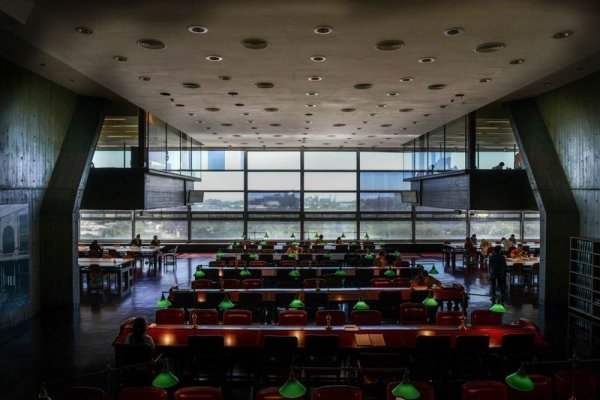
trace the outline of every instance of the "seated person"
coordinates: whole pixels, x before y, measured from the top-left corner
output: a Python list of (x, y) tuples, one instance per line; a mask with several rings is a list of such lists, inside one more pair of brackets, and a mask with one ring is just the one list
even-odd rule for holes
[(499, 164), (493, 167), (492, 166), (492, 170), (503, 170), (505, 164), (503, 163), (505, 162), (500, 162)]
[(157, 236), (158, 235), (154, 235), (152, 240), (150, 244), (152, 246), (160, 246), (160, 241)]
[(428, 272), (429, 271), (424, 270), (412, 280), (411, 285), (412, 286), (417, 287), (421, 287), (426, 286), (427, 288), (431, 288), (434, 286), (440, 286), (442, 285), (440, 281), (435, 278), (430, 276)]
[(480, 243), (481, 249), (482, 257), (487, 257), (491, 254), (492, 248), (492, 244), (489, 240), (485, 239), (482, 239)]
[(318, 246), (320, 246), (324, 245), (323, 237), (322, 233), (321, 236), (320, 234), (316, 240), (315, 240), (314, 244)]
[(98, 243), (98, 240), (95, 240), (90, 244), (89, 249), (90, 251), (94, 251), (98, 253), (98, 255), (102, 255), (103, 250), (102, 246)]
[(514, 246), (514, 243), (508, 239), (507, 240), (504, 236), (501, 240), (501, 243), (504, 249), (503, 250), (509, 254), (510, 254), (510, 252)]
[(516, 248), (513, 247), (513, 249), (510, 253), (510, 257), (513, 258), (520, 258), (524, 256), (525, 254), (525, 252), (522, 244), (518, 244)]
[(510, 234), (512, 235), (507, 239), (514, 244), (518, 243), (517, 242), (517, 241), (514, 234)]
[(132, 332), (127, 339), (129, 344), (146, 344), (150, 346), (154, 349), (155, 347), (152, 337), (146, 334), (147, 325), (146, 321), (143, 317), (139, 317), (134, 319), (133, 323)]
[(142, 245), (142, 241), (140, 235), (141, 234), (137, 234), (135, 238), (130, 242), (130, 245), (136, 247), (141, 247)]
[(385, 251), (380, 251), (378, 257), (374, 259), (373, 266), (378, 267), (384, 267), (388, 265), (387, 258)]
[(297, 246), (296, 244), (292, 244), (288, 247), (287, 248), (286, 253), (289, 254), (298, 254), (302, 252), (302, 248)]
[(343, 245), (344, 243), (341, 237), (337, 237), (336, 241), (335, 239), (335, 244), (338, 245)]

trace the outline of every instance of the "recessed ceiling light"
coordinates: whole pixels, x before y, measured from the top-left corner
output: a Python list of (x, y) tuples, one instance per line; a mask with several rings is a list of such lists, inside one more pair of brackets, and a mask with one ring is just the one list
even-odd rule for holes
[(252, 124), (253, 123), (256, 121), (252, 120), (248, 120), (247, 122)]
[(415, 124), (418, 124), (418, 121), (414, 121), (411, 123)]
[[(259, 128), (257, 127), (251, 127), (251, 129), (255, 130)], [(260, 133), (255, 133), (258, 134)]]
[(139, 80), (147, 82), (152, 80), (152, 78), (147, 76), (139, 76), (138, 78)]
[(312, 76), (308, 77), (308, 80), (311, 81), (321, 81), (322, 79), (322, 77), (318, 76)]
[(442, 109), (447, 107), (447, 105), (441, 105), (438, 107), (442, 108)]
[(242, 107), (246, 104), (240, 103), (235, 103), (234, 105), (238, 107)]
[(245, 112), (243, 113), (242, 114), (242, 115), (247, 116), (251, 115), (251, 113)]
[(564, 30), (566, 31), (561, 31), (556, 33), (551, 36), (554, 39), (561, 39), (569, 37), (573, 35), (575, 33), (571, 30)]
[(411, 112), (415, 110), (412, 108), (403, 108), (398, 111), (403, 112)]
[(388, 96), (397, 96), (400, 94), (397, 92), (389, 92), (385, 94)]
[(379, 126), (383, 127), (390, 127), (393, 125), (391, 124), (383, 124)]
[(198, 124), (202, 124), (205, 122), (202, 120), (197, 120), (196, 123)]
[(116, 55), (112, 57), (113, 60), (119, 62), (125, 62), (129, 59), (127, 57), (118, 55)]
[(383, 51), (392, 51), (401, 48), (404, 44), (405, 43), (399, 40), (385, 40), (377, 43), (376, 46), (377, 49)]
[(161, 92), (160, 95), (163, 96), (170, 96), (172, 95), (168, 92)]
[(415, 79), (411, 77), (404, 77), (400, 79), (400, 82), (411, 82)]
[(235, 96), (239, 95), (239, 92), (231, 91), (227, 93), (227, 94), (231, 96)]
[(175, 104), (176, 107), (184, 107), (184, 104)]
[(443, 89), (448, 85), (444, 84), (431, 84), (433, 85), (429, 85), (428, 88), (430, 90), (439, 90)]
[(493, 79), (489, 78), (482, 78), (478, 81), (481, 83), (487, 83), (491, 81)]
[(200, 88), (200, 84), (192, 82), (183, 82), (185, 83), (181, 83), (181, 86), (185, 88), (191, 89), (195, 89)]
[(422, 115), (425, 117), (428, 117), (432, 115), (427, 113)]
[(510, 61), (510, 64), (515, 65), (521, 64), (525, 62), (525, 59), (521, 59), (523, 58), (519, 59), (514, 59)]
[(456, 36), (462, 34), (464, 31), (464, 29), (459, 27), (451, 27), (453, 28), (449, 28), (444, 31), (444, 35), (449, 36)]
[(303, 122), (307, 124), (313, 123), (309, 120), (307, 120), (305, 121)]
[(326, 61), (326, 57), (324, 56), (316, 55), (318, 56), (311, 56), (310, 59), (315, 62), (322, 62)]
[(505, 44), (501, 42), (489, 42), (478, 45), (474, 50), (475, 52), (480, 53), (489, 53), (498, 51), (504, 48), (505, 48)]
[(214, 112), (216, 112), (220, 111), (220, 108), (213, 107), (209, 107), (204, 109), (207, 111)]
[(208, 28), (204, 27), (206, 26), (198, 25), (191, 25), (187, 27), (187, 29), (188, 31), (195, 34), (203, 34), (208, 32)]
[(228, 81), (231, 80), (231, 76), (225, 75), (221, 75), (217, 78), (224, 81)]
[(353, 112), (357, 110), (354, 108), (344, 108), (340, 110), (343, 112)]
[(312, 108), (317, 106), (314, 104), (306, 104), (305, 107), (307, 107)]
[(138, 40), (137, 43), (140, 46), (147, 49), (151, 49), (156, 50), (163, 49), (166, 47), (165, 43), (157, 39), (144, 38)]
[(262, 39), (254, 38), (250, 38), (252, 39), (245, 39), (241, 41), (242, 46), (249, 49), (264, 49), (268, 47), (268, 43), (266, 40)]
[(40, 63), (39, 66), (42, 67), (46, 67), (46, 64), (44, 63)]
[(234, 134), (233, 137), (240, 137), (242, 136), (238, 134)]
[(189, 116), (194, 116), (197, 114), (195, 113), (191, 112), (186, 114)]
[(368, 89), (372, 88), (373, 85), (369, 83), (358, 83), (360, 84), (355, 84), (354, 87), (356, 89)]
[(373, 116), (371, 117), (377, 116), (377, 113), (370, 113), (369, 116)]
[(425, 57), (418, 60), (419, 63), (432, 63), (436, 61), (436, 58), (434, 57)]
[(258, 88), (264, 89), (273, 88), (274, 86), (274, 84), (270, 82), (258, 82), (254, 85)]
[(333, 28), (329, 26), (318, 26), (313, 29), (314, 33), (322, 35), (329, 34), (333, 32)]
[(234, 124), (228, 123), (223, 123), (220, 125), (225, 126), (231, 126)]
[(312, 116), (315, 114), (311, 113), (306, 113), (303, 115), (308, 116)]
[(271, 107), (267, 107), (269, 108), (264, 108), (264, 111), (269, 112), (275, 112), (280, 110), (277, 108)]
[(279, 123), (271, 123), (270, 126), (277, 127), (282, 125)]
[(221, 61), (224, 59), (220, 56), (216, 55), (211, 55), (206, 57), (206, 60), (213, 62), (216, 62)]
[(387, 104), (378, 104), (377, 107), (380, 108), (386, 108), (387, 106)]
[(89, 35), (93, 34), (93, 30), (91, 28), (83, 26), (79, 26), (75, 27), (75, 29), (78, 33), (82, 34)]
[(306, 95), (309, 96), (316, 96), (320, 94), (317, 92), (307, 92)]
[(342, 127), (347, 125), (343, 123), (342, 123), (337, 123), (332, 125), (335, 127)]

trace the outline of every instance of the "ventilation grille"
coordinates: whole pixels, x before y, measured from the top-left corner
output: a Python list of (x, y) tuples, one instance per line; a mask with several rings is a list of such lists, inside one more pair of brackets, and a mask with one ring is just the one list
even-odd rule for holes
[(252, 39), (245, 39), (241, 41), (242, 46), (249, 49), (264, 49), (268, 47), (268, 43), (266, 40), (254, 38), (250, 38)]
[(401, 48), (404, 44), (405, 43), (399, 40), (385, 40), (377, 43), (376, 46), (377, 49), (383, 51), (392, 51)]
[(146, 39), (141, 39), (137, 41), (138, 45), (139, 45), (144, 48), (149, 49), (163, 49), (166, 47), (165, 43), (159, 40), (155, 39), (151, 39), (145, 38)]
[(488, 42), (490, 43), (485, 43), (481, 44), (474, 49), (475, 52), (480, 53), (489, 53), (497, 51), (502, 49), (505, 48), (505, 44), (500, 42)]

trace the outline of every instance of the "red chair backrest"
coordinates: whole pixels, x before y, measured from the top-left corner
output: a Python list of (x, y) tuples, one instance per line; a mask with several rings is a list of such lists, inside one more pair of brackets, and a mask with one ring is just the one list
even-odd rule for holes
[(327, 315), (330, 315), (331, 319), (330, 324), (333, 326), (340, 326), (345, 325), (346, 321), (346, 315), (344, 311), (340, 310), (320, 310), (316, 312), (316, 325), (320, 325), (322, 326), (327, 325)]
[(230, 262), (229, 260), (228, 266), (233, 267), (246, 267), (246, 261), (242, 260), (231, 260)]
[(462, 400), (508, 400), (508, 390), (506, 385), (500, 382), (492, 381), (475, 381), (471, 382), (468, 382), (463, 385), (462, 392)]
[(263, 283), (262, 279), (257, 279), (251, 278), (253, 279), (244, 279), (242, 282), (242, 288), (247, 289), (257, 288), (261, 288), (263, 287)]
[(146, 387), (130, 387), (124, 388), (119, 392), (117, 399), (120, 400), (167, 400), (168, 394), (166, 390), (160, 388)]
[(436, 325), (453, 326), (457, 326), (461, 325), (463, 314), (461, 311), (440, 311), (436, 313)]
[(427, 323), (427, 307), (421, 303), (402, 303), (399, 308), (399, 318), (401, 323)]
[(325, 386), (315, 389), (312, 396), (312, 400), (362, 400), (363, 398), (362, 390), (358, 387), (341, 385), (333, 385), (329, 386)]
[(59, 398), (62, 400), (83, 400), (81, 399), (90, 400), (106, 400), (105, 392), (101, 389), (93, 387), (71, 387), (63, 392), (62, 396)]
[[(435, 392), (433, 387), (429, 384), (421, 382), (416, 382), (412, 381), (410, 382), (420, 393), (419, 400), (435, 400)], [(386, 396), (386, 400), (396, 400), (396, 396), (392, 395), (392, 390), (401, 382), (392, 382), (387, 385)]]
[(211, 280), (207, 279), (196, 279), (191, 282), (191, 288), (194, 289), (209, 289), (214, 287), (215, 286), (215, 282)]
[(394, 278), (392, 282), (392, 286), (397, 287), (407, 287), (405, 288), (411, 287), (411, 279), (409, 278)]
[(292, 267), (296, 266), (296, 261), (294, 260), (280, 260), (279, 262), (279, 266), (284, 267)]
[(303, 287), (306, 288), (316, 288), (317, 286), (317, 282), (319, 282), (319, 287), (322, 288), (326, 288), (327, 286), (325, 279), (319, 278), (308, 278), (303, 280)]
[(228, 310), (223, 313), (223, 325), (252, 325), (252, 312), (248, 310)]
[(308, 317), (307, 316), (307, 312), (303, 310), (287, 310), (279, 313), (278, 318), (278, 325), (282, 325), (289, 326), (297, 325), (301, 326), (307, 324)]
[(184, 324), (184, 311), (180, 309), (162, 309), (156, 311), (156, 324)]
[(533, 382), (535, 386), (533, 390), (528, 392), (519, 391), (509, 388), (509, 396), (510, 400), (553, 400), (552, 381), (550, 377), (542, 375), (530, 374), (529, 377)]
[(214, 260), (209, 262), (209, 267), (224, 267), (226, 265), (224, 261), (218, 260)]
[(575, 387), (575, 393), (577, 400), (587, 400), (596, 399), (597, 391), (597, 384), (595, 376), (591, 371), (585, 370), (577, 370), (573, 371), (560, 371), (555, 374), (555, 384), (556, 400), (567, 400), (571, 396), (573, 387)]
[(500, 313), (488, 310), (475, 310), (471, 312), (471, 324), (475, 326), (478, 325), (501, 325), (502, 313)]
[(190, 311), (190, 325), (192, 322), (192, 315), (196, 314), (196, 325), (217, 325), (219, 316), (218, 311), (213, 309), (198, 309)]
[(240, 280), (238, 279), (222, 279), (223, 285), (224, 288), (229, 289), (237, 289), (241, 287)]
[(354, 325), (381, 325), (381, 312), (378, 310), (356, 310), (351, 312), (351, 323)]
[[(286, 400), (288, 399), (284, 397), (279, 394), (279, 387), (268, 387), (270, 388), (265, 388), (258, 391), (255, 398), (257, 400)], [(294, 400), (300, 400), (304, 399), (304, 397), (301, 397), (297, 398), (292, 399)]]
[(249, 267), (267, 267), (268, 265), (267, 261), (261, 260), (253, 260), (249, 262)]
[(207, 387), (198, 386), (194, 387), (187, 387), (179, 389), (174, 393), (173, 400), (222, 400), (223, 398), (221, 389), (212, 387)]
[(371, 286), (374, 287), (388, 287), (392, 286), (392, 282), (391, 279), (385, 278), (373, 278), (371, 281)]
[(408, 267), (410, 266), (410, 262), (405, 260), (395, 260), (394, 262), (394, 266), (397, 267)]

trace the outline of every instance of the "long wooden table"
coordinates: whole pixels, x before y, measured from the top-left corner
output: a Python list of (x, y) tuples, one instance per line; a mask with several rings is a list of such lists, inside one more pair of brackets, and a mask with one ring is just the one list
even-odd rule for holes
[(355, 276), (358, 270), (365, 270), (372, 271), (374, 277), (383, 277), (383, 273), (388, 269), (393, 270), (396, 277), (400, 277), (413, 278), (420, 270), (420, 268), (412, 267), (397, 267), (393, 266), (379, 267), (361, 267), (343, 266), (322, 266), (300, 267), (267, 266), (265, 267), (206, 267), (202, 271), (213, 270), (217, 270), (219, 277), (240, 277), (239, 274), (244, 268), (251, 272), (251, 277), (270, 276), (272, 277), (277, 276), (277, 270), (289, 271), (296, 269), (302, 274), (303, 271), (314, 271), (317, 276), (323, 276), (327, 274), (335, 273), (340, 268), (346, 272), (347, 276)]
[(80, 268), (80, 289), (82, 294), (84, 281), (83, 277), (89, 273), (89, 267), (92, 265), (99, 265), (102, 272), (102, 274), (114, 275), (116, 276), (117, 292), (120, 296), (130, 293), (133, 282), (133, 268), (131, 259), (115, 258), (78, 258), (78, 264)]
[[(103, 247), (104, 251), (114, 250), (121, 255), (124, 255), (128, 253), (132, 253), (139, 256), (143, 258), (148, 258), (152, 261), (155, 271), (160, 261), (158, 255), (161, 250), (165, 248), (165, 246), (132, 246), (128, 245), (124, 246), (112, 246), (108, 245)], [(78, 247), (78, 251), (83, 254), (89, 254), (89, 246), (79, 245)]]
[[(466, 250), (465, 251), (464, 243), (445, 243), (442, 250), (444, 262), (444, 267), (450, 267), (453, 273), (456, 271), (456, 254), (464, 254)], [(539, 254), (540, 244), (532, 242), (521, 243), (521, 244), (530, 248), (530, 250)], [(480, 248), (481, 247), (476, 245), (478, 257), (481, 253)]]

